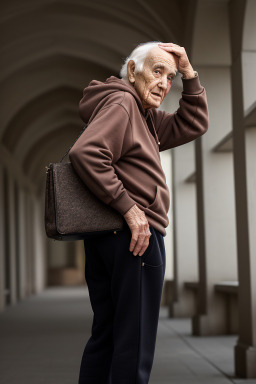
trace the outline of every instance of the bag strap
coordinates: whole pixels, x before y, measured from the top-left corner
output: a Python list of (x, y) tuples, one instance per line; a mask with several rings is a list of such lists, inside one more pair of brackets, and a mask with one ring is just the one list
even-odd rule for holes
[(61, 163), (63, 160), (69, 152), (70, 150), (81, 135), (87, 127), (88, 126), (88, 122), (82, 129), (78, 136), (74, 142), (66, 152), (60, 161)]

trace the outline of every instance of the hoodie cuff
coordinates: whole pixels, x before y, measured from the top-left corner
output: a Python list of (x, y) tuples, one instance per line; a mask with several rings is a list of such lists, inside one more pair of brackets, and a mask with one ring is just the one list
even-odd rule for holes
[(183, 92), (187, 94), (198, 94), (202, 92), (204, 88), (201, 86), (198, 74), (193, 78), (187, 79), (181, 77), (183, 84)]
[(113, 201), (108, 204), (115, 209), (122, 215), (124, 215), (132, 206), (136, 204), (136, 202), (129, 196), (127, 192), (126, 192), (122, 194), (121, 197), (116, 200), (113, 200)]

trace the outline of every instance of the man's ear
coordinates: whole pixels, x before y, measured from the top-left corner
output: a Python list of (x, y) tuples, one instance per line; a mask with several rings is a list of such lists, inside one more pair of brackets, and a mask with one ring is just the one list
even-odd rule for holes
[(135, 62), (133, 60), (129, 60), (129, 61), (127, 65), (127, 70), (128, 78), (130, 82), (130, 83), (134, 84), (135, 82), (134, 69), (135, 71)]

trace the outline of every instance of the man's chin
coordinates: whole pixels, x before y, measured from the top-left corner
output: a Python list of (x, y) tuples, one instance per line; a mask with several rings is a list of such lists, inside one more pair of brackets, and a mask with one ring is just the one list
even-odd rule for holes
[(152, 103), (150, 107), (151, 108), (158, 108), (161, 104), (160, 100), (159, 102)]
[(149, 105), (149, 103), (145, 106), (144, 104), (144, 108), (147, 109), (158, 108), (161, 104), (162, 100), (160, 101), (152, 100), (152, 101)]
[(161, 102), (162, 100), (157, 101), (159, 100), (153, 100), (149, 103), (148, 104), (148, 108), (158, 108), (161, 104)]

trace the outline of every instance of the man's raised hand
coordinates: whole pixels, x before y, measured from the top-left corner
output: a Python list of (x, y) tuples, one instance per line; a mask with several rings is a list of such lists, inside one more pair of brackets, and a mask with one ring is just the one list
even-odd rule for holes
[(159, 42), (158, 47), (177, 56), (177, 61), (176, 65), (179, 72), (186, 78), (190, 78), (194, 77), (194, 71), (189, 61), (185, 48), (173, 43), (160, 43)]

